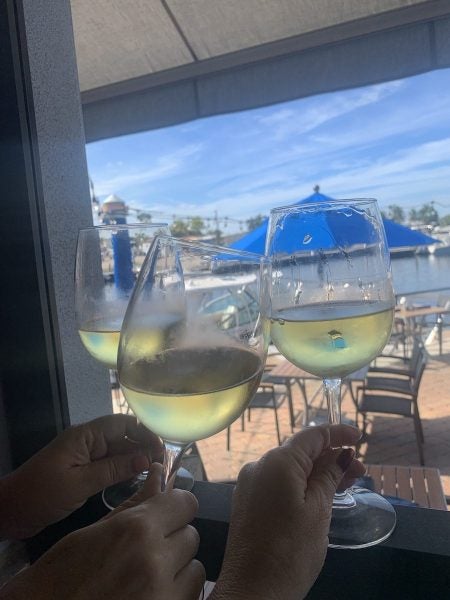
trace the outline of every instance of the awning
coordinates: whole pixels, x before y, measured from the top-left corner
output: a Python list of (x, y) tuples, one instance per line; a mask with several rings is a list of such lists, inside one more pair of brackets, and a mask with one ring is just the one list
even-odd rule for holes
[(149, 0), (145, 2), (116, 0), (71, 0), (79, 75), (87, 141), (162, 127), (201, 117), (241, 110), (326, 92), (396, 79), (439, 68), (450, 66), (450, 4), (448, 0), (224, 0)]

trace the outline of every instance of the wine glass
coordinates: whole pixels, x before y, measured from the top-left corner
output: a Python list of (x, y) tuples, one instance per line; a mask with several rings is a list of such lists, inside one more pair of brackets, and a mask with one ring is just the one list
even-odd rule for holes
[(268, 344), (268, 282), (269, 261), (262, 256), (211, 245), (188, 242), (166, 236), (158, 236), (151, 247), (141, 271), (128, 307), (121, 332), (118, 359), (118, 371), (121, 388), (128, 403), (139, 420), (163, 439), (165, 445), (162, 490), (167, 486), (178, 466), (184, 451), (189, 444), (217, 433), (232, 423), (245, 409), (258, 387), (263, 370)]
[[(93, 358), (112, 371), (117, 370), (117, 356), (121, 326), (134, 284), (150, 244), (158, 233), (170, 233), (167, 224), (161, 223), (149, 224), (119, 224), (94, 226), (80, 230), (78, 235), (75, 270), (75, 303), (77, 326), (82, 343)], [(103, 493), (103, 500), (107, 507), (113, 508), (133, 494), (146, 476), (142, 474), (129, 482), (125, 482), (106, 488)]]
[[(329, 421), (333, 424), (340, 423), (341, 379), (366, 365), (380, 353), (390, 337), (395, 303), (390, 266), (390, 259), (383, 224), (376, 200), (368, 199), (352, 199), (301, 204), (272, 209), (266, 239), (266, 253), (272, 260), (272, 276), (270, 290), (272, 306), (271, 321), (271, 339), (282, 354), (295, 365), (323, 379), (324, 390), (328, 405)], [(382, 542), (390, 535), (395, 526), (395, 512), (390, 503), (377, 494), (357, 487), (335, 495), (329, 538), (331, 547), (348, 548), (363, 548)]]

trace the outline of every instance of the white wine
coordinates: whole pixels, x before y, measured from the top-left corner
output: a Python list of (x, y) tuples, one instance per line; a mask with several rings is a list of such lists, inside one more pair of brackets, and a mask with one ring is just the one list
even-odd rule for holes
[(145, 356), (138, 358), (126, 354), (122, 356), (119, 376), (122, 390), (128, 403), (137, 417), (144, 425), (167, 441), (185, 443), (208, 437), (222, 430), (234, 421), (243, 411), (256, 391), (263, 369), (262, 359), (253, 352), (235, 347), (219, 347), (210, 348), (188, 347), (163, 351), (147, 360)]
[[(99, 319), (87, 323), (79, 332), (82, 342), (90, 354), (97, 360), (110, 369), (116, 370), (119, 344), (120, 338), (121, 320), (108, 321)], [(180, 326), (180, 318), (170, 314), (159, 318), (157, 323), (148, 318), (139, 330), (133, 332), (129, 345), (129, 349), (135, 357), (139, 355), (149, 357), (158, 353), (165, 345), (175, 329)]]
[(116, 321), (109, 322), (100, 320), (87, 323), (83, 328), (78, 331), (83, 344), (90, 354), (98, 361), (110, 369), (115, 370), (117, 367), (117, 356), (120, 337), (120, 329), (121, 323)]
[(385, 303), (330, 302), (313, 305), (298, 306), (278, 311), (273, 317), (271, 324), (271, 339), (281, 353), (293, 363), (307, 371), (322, 378), (341, 378), (361, 368), (375, 358), (384, 347), (390, 336), (393, 318), (393, 307)]

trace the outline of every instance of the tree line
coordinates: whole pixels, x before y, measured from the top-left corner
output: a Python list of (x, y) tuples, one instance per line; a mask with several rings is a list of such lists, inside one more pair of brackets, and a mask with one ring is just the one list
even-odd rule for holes
[[(426, 225), (435, 225), (450, 226), (450, 213), (441, 217), (435, 207), (433, 202), (425, 203), (418, 209), (413, 208), (406, 211), (402, 206), (395, 204), (388, 205), (387, 211), (381, 211), (383, 217), (401, 224), (416, 222)], [(173, 221), (171, 225), (171, 233), (176, 237), (184, 237), (209, 235), (213, 236), (219, 244), (223, 239), (223, 231), (217, 226), (212, 228), (199, 216), (194, 216), (184, 219), (178, 218)], [(262, 225), (267, 216), (258, 213), (257, 215), (246, 220), (247, 232), (252, 231)], [(151, 214), (142, 212), (137, 215), (138, 220), (142, 222), (151, 222), (152, 218)]]
[(435, 207), (433, 202), (428, 203), (424, 203), (421, 208), (417, 209), (413, 208), (409, 210), (407, 215), (405, 210), (400, 206), (395, 204), (389, 205), (387, 212), (382, 210), (382, 216), (396, 222), (401, 224), (408, 220), (409, 223), (414, 222), (419, 222), (425, 225), (441, 225), (446, 226), (450, 225), (450, 213), (441, 217)]
[[(223, 242), (223, 232), (218, 226), (210, 228), (200, 216), (194, 216), (183, 219), (178, 218), (173, 221), (170, 227), (173, 237), (184, 237), (210, 235), (214, 237), (217, 243)], [(259, 214), (246, 220), (247, 231), (252, 231), (261, 225), (266, 217), (263, 215)], [(137, 219), (143, 223), (150, 223), (152, 220), (152, 214), (145, 212), (141, 212), (137, 214)]]

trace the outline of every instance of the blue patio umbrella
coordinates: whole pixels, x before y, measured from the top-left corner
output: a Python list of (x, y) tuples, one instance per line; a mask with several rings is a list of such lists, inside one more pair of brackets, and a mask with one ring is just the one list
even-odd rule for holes
[[(285, 241), (285, 252), (288, 253), (299, 249), (301, 245), (305, 250), (326, 249), (337, 245), (355, 244), (364, 242), (370, 239), (372, 227), (364, 218), (347, 220), (344, 210), (339, 214), (333, 214), (332, 220), (324, 215), (318, 215), (313, 232), (310, 231), (310, 222), (304, 231), (301, 220), (287, 222), (287, 228), (283, 232), (283, 237)], [(391, 250), (401, 248), (423, 246), (435, 243), (437, 240), (418, 231), (413, 230), (388, 219), (383, 219), (388, 245)], [(263, 254), (265, 250), (265, 242), (269, 219), (265, 219), (260, 226), (235, 242), (229, 247)], [(326, 203), (333, 199), (316, 191), (315, 193), (296, 203), (292, 206), (310, 203)]]
[(411, 229), (393, 221), (388, 219), (383, 219), (383, 221), (389, 248), (399, 248), (424, 246), (437, 243), (440, 241), (425, 234), (420, 231)]

